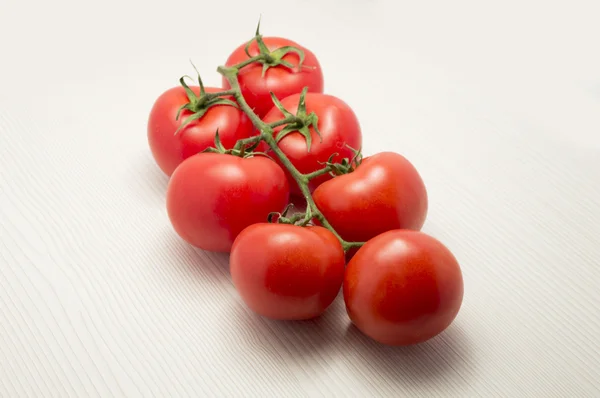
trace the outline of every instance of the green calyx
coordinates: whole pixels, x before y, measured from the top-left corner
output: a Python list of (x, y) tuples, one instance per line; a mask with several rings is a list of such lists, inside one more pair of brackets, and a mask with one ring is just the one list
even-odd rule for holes
[[(281, 65), (294, 70), (294, 65), (283, 59), (288, 53), (294, 53), (298, 55), (299, 59), (297, 67), (298, 69), (302, 68), (305, 57), (304, 51), (294, 46), (286, 46), (278, 48), (272, 51), (270, 51), (264, 42), (263, 37), (260, 33), (260, 20), (259, 20), (255, 35), (245, 46), (244, 51), (249, 58), (256, 58), (254, 62), (262, 64), (262, 76), (263, 78), (269, 68)], [(249, 48), (253, 41), (256, 41), (258, 47), (259, 53), (258, 57), (253, 57), (250, 55)]]
[(283, 114), (287, 120), (290, 120), (277, 135), (276, 140), (278, 144), (284, 137), (293, 132), (298, 132), (305, 138), (307, 145), (307, 151), (310, 152), (312, 141), (312, 136), (309, 127), (312, 127), (322, 141), (321, 133), (318, 128), (318, 117), (314, 111), (307, 115), (305, 99), (308, 89), (306, 86), (302, 91), (300, 97), (296, 113), (295, 115), (288, 111), (284, 107), (272, 92), (271, 95), (272, 99), (275, 105)]
[(251, 157), (257, 155), (269, 156), (261, 152), (253, 151), (257, 148), (261, 141), (259, 136), (250, 137), (245, 139), (238, 140), (232, 149), (225, 148), (220, 138), (218, 128), (215, 134), (214, 147), (208, 147), (200, 153), (214, 153), (231, 155), (243, 158)]
[(354, 154), (351, 159), (347, 158), (342, 159), (339, 163), (333, 163), (333, 159), (339, 154), (335, 153), (331, 155), (327, 162), (322, 162), (322, 163), (333, 177), (345, 174), (348, 174), (352, 172), (362, 163), (363, 157), (360, 149), (357, 150), (346, 145)]
[(192, 78), (186, 75), (180, 78), (180, 83), (184, 89), (188, 98), (188, 102), (180, 107), (176, 115), (176, 120), (179, 120), (182, 111), (187, 110), (192, 113), (178, 128), (175, 132), (175, 135), (186, 126), (193, 121), (201, 119), (211, 107), (219, 105), (225, 105), (232, 106), (239, 109), (238, 104), (230, 99), (224, 98), (222, 96), (229, 94), (228, 92), (206, 93), (201, 77), (196, 67), (192, 64), (197, 74), (198, 83), (200, 88), (200, 92), (198, 96), (185, 82), (185, 78)]
[(312, 218), (312, 212), (309, 206), (304, 213), (296, 213), (290, 216), (288, 216), (289, 211), (294, 207), (291, 203), (280, 213), (278, 212), (273, 212), (268, 215), (267, 222), (272, 223), (287, 224), (301, 226), (307, 226), (311, 222)]

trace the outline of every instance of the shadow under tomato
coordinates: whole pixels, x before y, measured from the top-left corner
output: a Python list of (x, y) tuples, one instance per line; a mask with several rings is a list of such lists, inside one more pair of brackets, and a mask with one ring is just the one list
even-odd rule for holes
[(138, 202), (150, 205), (157, 205), (164, 206), (166, 192), (169, 180), (169, 178), (157, 165), (150, 154), (144, 153), (133, 159), (133, 166), (127, 177), (126, 185), (137, 197)]
[(326, 311), (320, 316), (309, 320), (293, 321), (272, 320), (258, 315), (249, 310), (246, 311), (245, 318), (239, 327), (245, 328), (251, 325), (260, 329), (260, 341), (253, 344), (262, 344), (269, 348), (274, 361), (282, 361), (282, 365), (287, 366), (291, 361), (295, 361), (318, 357), (324, 358), (331, 349), (340, 343), (340, 336), (343, 332), (343, 323), (339, 320), (345, 313), (342, 302), (339, 296)]
[(468, 384), (471, 372), (466, 369), (471, 369), (472, 359), (472, 353), (468, 336), (457, 325), (453, 324), (441, 334), (426, 342), (412, 346), (396, 347), (381, 344), (371, 339), (352, 324), (348, 324), (344, 337), (350, 349), (358, 353), (373, 371), (384, 376), (387, 380), (408, 380), (420, 382), (433, 381), (440, 379), (452, 379), (454, 384)]
[(183, 242), (193, 254), (197, 260), (189, 264), (189, 270), (193, 272), (200, 269), (205, 274), (209, 274), (212, 283), (231, 285), (231, 277), (229, 271), (229, 253), (221, 253), (205, 251), (194, 247), (184, 242)]
[(165, 227), (165, 232), (161, 235), (161, 239), (152, 247), (157, 251), (156, 258), (163, 258), (162, 264), (168, 265), (167, 270), (171, 276), (184, 280), (187, 283), (202, 285), (206, 284), (211, 285), (226, 286), (231, 285), (231, 278), (229, 272), (229, 254), (225, 253), (208, 252), (194, 247), (183, 240), (169, 227)]

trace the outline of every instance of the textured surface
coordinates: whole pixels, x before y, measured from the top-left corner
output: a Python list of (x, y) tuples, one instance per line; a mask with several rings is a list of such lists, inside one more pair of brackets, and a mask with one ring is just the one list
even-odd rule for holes
[[(215, 2), (149, 2), (108, 0), (101, 2), (4, 0), (0, 12), (0, 397), (162, 396), (434, 396), (599, 397), (600, 275), (600, 74), (598, 2), (544, 2), (524, 1), (482, 2), (346, 1), (230, 2), (227, 17)], [(274, 323), (257, 318), (244, 308), (231, 284), (225, 256), (193, 250), (174, 235), (164, 209), (165, 178), (153, 163), (145, 141), (146, 116), (155, 97), (191, 70), (189, 57), (199, 66), (208, 85), (220, 82), (215, 70), (233, 48), (251, 36), (259, 13), (263, 13), (263, 32), (295, 38), (318, 54), (326, 72), (326, 90), (346, 100), (356, 110), (364, 129), (366, 154), (387, 148), (403, 153), (420, 169), (429, 189), (432, 207), (424, 230), (444, 241), (460, 259), (465, 277), (465, 304), (451, 329), (428, 344), (408, 349), (391, 349), (374, 344), (350, 327), (340, 300), (318, 321), (295, 324)]]

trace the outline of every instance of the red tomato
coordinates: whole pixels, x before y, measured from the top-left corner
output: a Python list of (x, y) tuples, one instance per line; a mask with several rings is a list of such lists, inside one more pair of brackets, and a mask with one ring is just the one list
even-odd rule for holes
[(231, 155), (208, 153), (201, 153), (186, 159), (174, 172), (169, 182), (166, 199), (168, 214), (175, 231), (186, 241), (199, 248), (210, 251), (228, 252), (237, 235), (249, 225), (266, 221), (269, 213), (283, 211), (289, 200), (289, 186), (283, 171), (277, 164), (268, 158), (260, 156), (248, 158), (242, 158)]
[(264, 317), (281, 320), (303, 320), (319, 316), (330, 306), (339, 292), (343, 279), (345, 263), (343, 249), (338, 239), (327, 229), (320, 227), (302, 227), (286, 224), (265, 224), (252, 225), (243, 231), (234, 242), (230, 258), (230, 270), (233, 282), (243, 300), (251, 310)]
[[(302, 173), (309, 173), (323, 168), (325, 166), (320, 162), (327, 162), (332, 154), (337, 153), (332, 162), (340, 162), (345, 158), (353, 159), (354, 153), (351, 148), (358, 150), (362, 145), (362, 135), (359, 122), (353, 110), (344, 102), (338, 98), (327, 94), (309, 93), (305, 96), (306, 111), (307, 115), (313, 112), (318, 116), (318, 126), (322, 139), (316, 133), (313, 126), (309, 127), (312, 141), (309, 153), (305, 137), (298, 132), (293, 132), (285, 136), (279, 143), (280, 148), (296, 168)], [(300, 98), (300, 93), (284, 98), (281, 102), (284, 108), (295, 115)], [(270, 123), (283, 119), (284, 115), (275, 105), (264, 118), (265, 123)], [(328, 174), (312, 179), (309, 185), (311, 191), (324, 182), (332, 178)], [(288, 173), (293, 193), (300, 194), (299, 187)], [(283, 126), (275, 128), (275, 137), (282, 130)]]
[(428, 198), (426, 188), (415, 167), (404, 156), (391, 152), (383, 152), (363, 159), (362, 163), (351, 173), (342, 175), (324, 183), (314, 191), (313, 198), (319, 209), (344, 240), (354, 242), (365, 242), (384, 232), (395, 229), (420, 230), (425, 221), (428, 209)]
[(389, 345), (408, 345), (420, 343), (432, 338), (446, 329), (456, 317), (462, 304), (463, 294), (463, 280), (461, 270), (455, 257), (442, 243), (430, 236), (418, 231), (400, 230), (393, 230), (380, 235), (367, 242), (356, 254), (347, 266), (344, 281), (344, 299), (349, 317), (359, 330), (376, 341)]
[[(290, 95), (301, 92), (304, 87), (308, 87), (309, 92), (323, 92), (324, 85), (322, 69), (315, 55), (308, 49), (288, 39), (277, 37), (263, 37), (262, 39), (268, 49), (272, 51), (285, 46), (292, 46), (304, 51), (305, 57), (302, 68), (298, 69), (299, 55), (291, 51), (281, 59), (293, 65), (293, 69), (280, 65), (269, 68), (262, 77), (263, 65), (258, 63), (254, 63), (241, 69), (238, 78), (243, 95), (250, 107), (254, 108), (254, 112), (262, 118), (272, 107), (273, 103), (270, 92), (280, 99), (284, 98)], [(249, 58), (244, 50), (246, 42), (234, 50), (227, 60), (225, 66), (230, 67)], [(255, 56), (259, 54), (259, 49), (255, 39), (249, 47), (250, 56)], [(230, 87), (227, 79), (223, 78), (224, 87)]]
[[(250, 120), (241, 110), (229, 105), (217, 105), (210, 107), (200, 119), (191, 122), (175, 135), (174, 133), (179, 127), (192, 113), (188, 110), (182, 111), (180, 117), (176, 120), (177, 112), (182, 105), (187, 104), (189, 100), (183, 87), (179, 86), (170, 89), (160, 95), (154, 104), (150, 113), (147, 130), (148, 143), (155, 160), (164, 173), (170, 176), (178, 165), (185, 159), (214, 145), (215, 133), (218, 128), (221, 141), (226, 149), (231, 149), (239, 139), (250, 137), (253, 133), (253, 126)], [(224, 89), (207, 87), (205, 92), (212, 93), (222, 91)], [(198, 87), (190, 86), (197, 96), (200, 91)]]

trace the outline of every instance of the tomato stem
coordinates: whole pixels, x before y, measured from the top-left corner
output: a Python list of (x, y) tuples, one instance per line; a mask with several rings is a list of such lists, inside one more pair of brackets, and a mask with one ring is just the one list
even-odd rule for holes
[(317, 177), (330, 173), (332, 170), (331, 166), (326, 166), (326, 167), (304, 175), (308, 180), (311, 180)]
[(261, 54), (256, 56), (247, 59), (235, 65), (235, 68), (239, 70), (251, 64), (265, 59), (265, 55), (264, 54)]
[(210, 99), (217, 97), (226, 96), (232, 96), (236, 93), (235, 92), (234, 90), (225, 90), (227, 91), (223, 91), (214, 93), (209, 93), (205, 94), (206, 98), (207, 96), (209, 100)]
[(275, 122), (268, 124), (271, 128), (275, 128), (284, 125), (291, 123), (298, 123), (300, 119), (296, 116), (290, 116)]
[[(226, 78), (231, 87), (230, 91), (236, 100), (240, 108), (249, 118), (260, 133), (257, 137), (250, 137), (266, 143), (295, 180), (307, 203), (307, 209), (304, 217), (293, 217), (293, 221), (299, 221), (303, 218), (301, 225), (306, 225), (313, 219), (317, 219), (322, 226), (332, 232), (340, 242), (344, 250), (347, 251), (352, 248), (362, 246), (364, 242), (348, 242), (344, 240), (328, 221), (318, 208), (313, 198), (308, 185), (310, 180), (319, 176), (324, 175), (332, 171), (331, 165), (328, 165), (322, 169), (306, 174), (300, 172), (287, 157), (279, 147), (274, 136), (274, 128), (280, 126), (301, 121), (299, 116), (290, 115), (279, 121), (270, 124), (264, 123), (248, 104), (242, 94), (238, 78), (239, 70), (244, 66), (257, 61), (262, 56), (256, 56), (248, 59), (232, 67), (218, 66), (217, 71)], [(250, 139), (246, 139), (246, 143), (251, 143)]]

